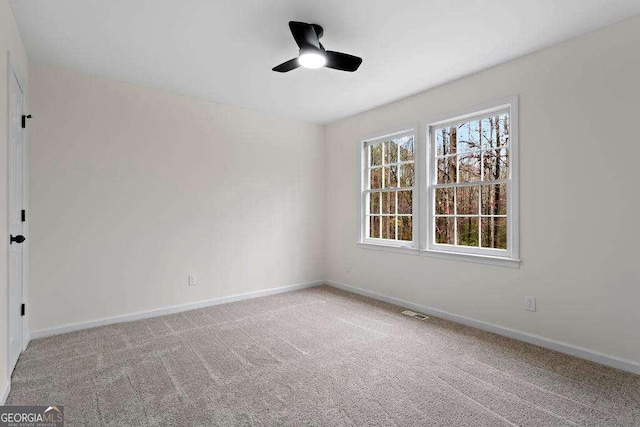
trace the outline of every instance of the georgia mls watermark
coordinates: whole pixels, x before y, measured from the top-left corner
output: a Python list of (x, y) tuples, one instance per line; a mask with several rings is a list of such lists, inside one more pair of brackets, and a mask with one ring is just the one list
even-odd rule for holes
[(0, 406), (0, 427), (60, 427), (64, 426), (64, 421), (63, 406)]

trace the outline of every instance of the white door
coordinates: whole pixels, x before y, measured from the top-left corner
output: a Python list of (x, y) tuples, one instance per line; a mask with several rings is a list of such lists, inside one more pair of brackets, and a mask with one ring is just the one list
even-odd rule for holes
[(9, 222), (9, 299), (8, 303), (9, 325), (9, 373), (12, 372), (22, 350), (23, 340), (22, 335), (23, 331), (22, 314), (23, 294), (24, 229), (22, 209), (24, 209), (24, 179), (25, 151), (24, 134), (22, 123), (24, 92), (13, 69), (9, 65), (9, 156), (8, 160), (9, 178), (8, 210)]

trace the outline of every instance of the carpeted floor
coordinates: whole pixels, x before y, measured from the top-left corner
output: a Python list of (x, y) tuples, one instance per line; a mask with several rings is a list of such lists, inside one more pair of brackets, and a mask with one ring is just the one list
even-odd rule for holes
[(428, 425), (455, 426), (640, 425), (640, 377), (436, 318), (420, 321), (400, 314), (401, 308), (326, 287), (317, 288), (218, 306), (136, 322), (119, 324), (32, 341), (18, 362), (7, 404), (64, 404), (67, 423), (74, 425)]

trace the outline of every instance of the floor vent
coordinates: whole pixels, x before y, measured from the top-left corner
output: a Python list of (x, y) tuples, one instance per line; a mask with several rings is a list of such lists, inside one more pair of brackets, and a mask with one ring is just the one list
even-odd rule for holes
[(415, 312), (409, 310), (405, 310), (401, 312), (403, 313), (402, 314), (421, 320), (425, 320), (429, 318), (428, 316)]

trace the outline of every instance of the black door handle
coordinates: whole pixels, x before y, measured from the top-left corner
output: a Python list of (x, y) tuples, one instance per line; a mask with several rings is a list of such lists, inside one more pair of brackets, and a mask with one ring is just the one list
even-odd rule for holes
[(22, 235), (16, 235), (15, 237), (12, 235), (10, 235), (10, 244), (12, 244), (14, 242), (18, 243), (22, 243), (27, 239)]

